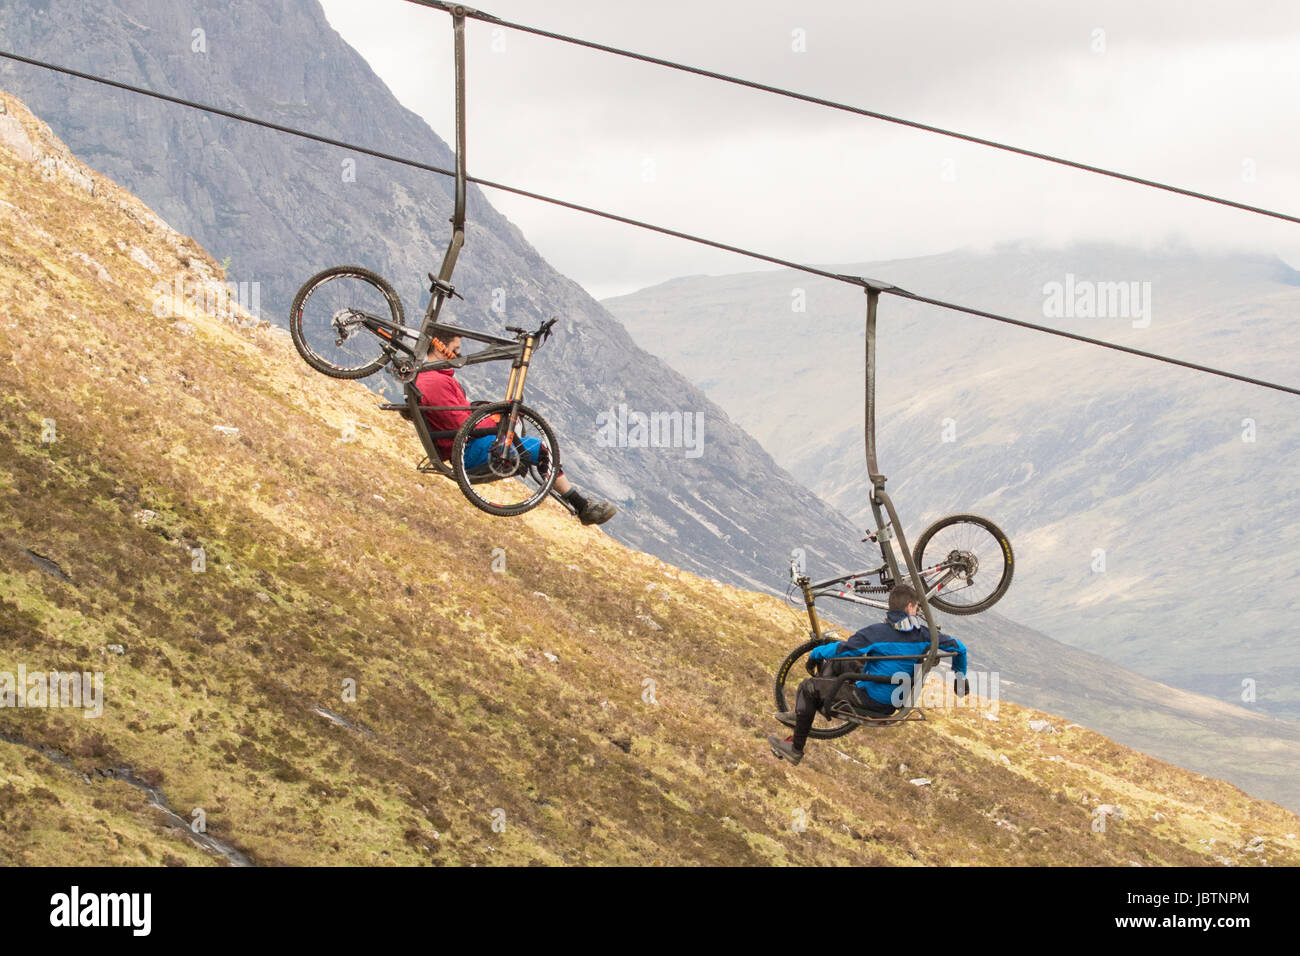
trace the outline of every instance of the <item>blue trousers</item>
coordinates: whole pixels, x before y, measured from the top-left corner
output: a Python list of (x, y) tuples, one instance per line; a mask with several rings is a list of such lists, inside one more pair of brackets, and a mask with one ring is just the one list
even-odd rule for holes
[[(496, 439), (494, 435), (488, 435), (473, 440), (466, 445), (464, 455), (464, 464), (467, 471), (473, 471), (487, 465), (491, 448)], [(528, 459), (530, 464), (537, 464), (541, 448), (541, 440), (536, 437), (530, 436), (525, 438), (516, 445)]]

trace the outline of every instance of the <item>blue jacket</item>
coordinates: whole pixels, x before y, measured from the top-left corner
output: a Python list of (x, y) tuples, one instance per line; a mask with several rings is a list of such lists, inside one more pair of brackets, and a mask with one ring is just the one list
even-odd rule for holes
[[(916, 655), (917, 660), (875, 660), (866, 662), (863, 672), (890, 677), (896, 674), (911, 674), (919, 659), (929, 649), (930, 637), (928, 627), (914, 622), (904, 611), (889, 611), (884, 622), (867, 626), (845, 641), (828, 643), (815, 648), (809, 655), (812, 660), (849, 656), (893, 656)], [(889, 706), (900, 706), (892, 697), (900, 685), (862, 681), (855, 685), (877, 702)], [(945, 634), (940, 637), (939, 650), (957, 652), (950, 665), (958, 676), (963, 676), (967, 669), (967, 650), (961, 642)]]

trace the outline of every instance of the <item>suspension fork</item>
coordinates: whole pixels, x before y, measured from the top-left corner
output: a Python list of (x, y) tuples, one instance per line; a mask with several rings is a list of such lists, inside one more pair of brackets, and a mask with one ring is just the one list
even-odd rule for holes
[(800, 586), (807, 613), (809, 618), (812, 636), (816, 640), (822, 640), (823, 636), (821, 624), (815, 608), (815, 600), (810, 585), (810, 579), (806, 576), (800, 576), (796, 583)]
[(519, 357), (512, 365), (507, 384), (505, 401), (511, 405), (508, 413), (503, 416), (497, 444), (508, 449), (512, 446), (515, 439), (514, 431), (518, 418), (518, 409), (522, 402), (531, 355), (535, 348), (535, 337), (529, 334), (526, 338)]
[(505, 401), (510, 402), (522, 402), (525, 384), (532, 353), (535, 347), (534, 337), (530, 334), (526, 339), (519, 357), (512, 365), (507, 384)]

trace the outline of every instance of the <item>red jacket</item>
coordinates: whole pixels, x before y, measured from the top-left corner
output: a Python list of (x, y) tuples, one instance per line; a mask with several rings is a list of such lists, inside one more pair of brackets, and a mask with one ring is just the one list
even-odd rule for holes
[[(425, 371), (415, 379), (415, 385), (421, 396), (421, 405), (469, 407), (470, 403), (464, 390), (455, 378), (453, 368)], [(471, 411), (425, 411), (424, 415), (431, 429), (435, 431), (455, 431), (470, 417)], [(450, 459), (454, 439), (437, 438), (434, 443), (444, 462)], [(485, 428), (498, 422), (496, 415), (481, 423)]]

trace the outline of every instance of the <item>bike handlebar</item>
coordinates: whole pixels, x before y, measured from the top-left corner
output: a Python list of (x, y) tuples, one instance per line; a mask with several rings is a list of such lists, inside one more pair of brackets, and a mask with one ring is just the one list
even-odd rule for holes
[(543, 342), (550, 336), (552, 327), (558, 322), (558, 317), (552, 317), (541, 324), (537, 329), (530, 333), (526, 329), (519, 327), (507, 326), (505, 330), (511, 332), (515, 333), (517, 338), (521, 338), (530, 335), (536, 338), (541, 338)]

